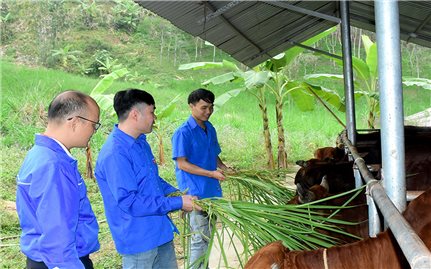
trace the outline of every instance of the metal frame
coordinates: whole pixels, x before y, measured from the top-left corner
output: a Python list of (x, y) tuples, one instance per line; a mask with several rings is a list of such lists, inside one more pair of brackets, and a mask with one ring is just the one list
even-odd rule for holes
[[(350, 135), (355, 129), (355, 122), (350, 122), (355, 117), (346, 112), (347, 130), (349, 139), (344, 132), (341, 138), (353, 156), (354, 162), (367, 185), (367, 202), (369, 206), (369, 228), (370, 236), (375, 236), (380, 230), (381, 225), (377, 211), (378, 207), (409, 263), (412, 268), (431, 268), (431, 253), (400, 213), (406, 208), (405, 158), (404, 138), (403, 101), (401, 78), (401, 58), (399, 29), (399, 17), (398, 2), (394, 0), (375, 0), (375, 12), (378, 55), (378, 69), (380, 81), (380, 95), (385, 97), (380, 99), (381, 115), (381, 139), (383, 187), (370, 173), (364, 161), (359, 155), (355, 147), (355, 136)], [(350, 28), (347, 18), (342, 20), (345, 25), (342, 29), (343, 41), (347, 42), (346, 49), (343, 48), (344, 58), (348, 60), (345, 65), (345, 82), (346, 102), (354, 102), (353, 96), (347, 96), (353, 93), (351, 82), (346, 76), (346, 71), (351, 63), (350, 36), (346, 28)], [(348, 3), (344, 0), (340, 3), (341, 17), (348, 17)], [(357, 175), (360, 173), (355, 173), (356, 185), (362, 185)], [(419, 194), (416, 192), (408, 198)]]
[(341, 27), (342, 39), (343, 61), (343, 68), (345, 88), (346, 110), (346, 124), (347, 128), (348, 136), (351, 142), (355, 145), (356, 143), (356, 120), (355, 113), (354, 90), (352, 61), (350, 31), (349, 1), (345, 0), (341, 0), (340, 3), (340, 11), (342, 20)]
[[(344, 144), (348, 148), (354, 159), (354, 163), (358, 168), (364, 179), (367, 185), (367, 201), (369, 205), (369, 213), (377, 215), (376, 205), (378, 206), (390, 228), (410, 265), (413, 269), (418, 268), (431, 268), (431, 253), (423, 242), (415, 233), (415, 232), (410, 225), (404, 218), (389, 198), (379, 181), (375, 179), (368, 169), (366, 164), (362, 157), (360, 157), (358, 151), (349, 140), (344, 132), (341, 137)], [(376, 230), (379, 230), (380, 224), (379, 218), (369, 219), (370, 229), (370, 233)], [(418, 195), (420, 193), (415, 191), (414, 195)]]

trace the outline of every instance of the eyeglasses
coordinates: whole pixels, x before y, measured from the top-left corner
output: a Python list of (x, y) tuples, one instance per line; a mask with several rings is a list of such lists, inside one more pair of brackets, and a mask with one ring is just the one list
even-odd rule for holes
[(67, 119), (67, 120), (71, 120), (75, 117), (91, 122), (93, 125), (94, 130), (96, 131), (100, 128), (101, 124), (100, 122), (96, 122), (89, 119), (85, 118), (81, 116), (74, 116), (72, 117)]

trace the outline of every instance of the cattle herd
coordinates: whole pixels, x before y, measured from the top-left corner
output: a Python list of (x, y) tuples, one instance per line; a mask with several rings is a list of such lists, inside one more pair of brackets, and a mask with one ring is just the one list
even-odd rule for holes
[[(364, 192), (349, 202), (352, 207), (338, 212), (335, 218), (359, 224), (341, 226), (346, 232), (364, 239), (360, 241), (356, 238), (337, 233), (329, 234), (339, 239), (342, 244), (331, 248), (311, 251), (290, 251), (279, 242), (270, 243), (258, 251), (248, 262), (245, 267), (259, 269), (269, 268), (273, 269), (294, 268), (410, 268), (390, 230), (378, 234), (376, 238), (368, 238), (368, 209)], [(295, 177), (295, 184), (297, 188), (297, 195), (289, 202), (294, 204), (311, 202), (322, 198), (355, 189), (355, 180), (353, 170), (354, 163), (350, 160), (343, 147), (337, 138), (337, 147), (328, 147), (317, 149), (314, 154), (314, 158), (306, 161), (296, 161), (300, 168)], [(406, 184), (407, 190), (427, 190), (431, 185), (431, 128), (406, 126), (404, 130), (405, 140), (405, 158)], [(431, 190), (421, 195), (409, 204), (403, 215), (424, 242), (429, 249), (431, 246), (431, 215), (424, 209), (431, 207)], [(358, 133), (356, 145), (358, 151), (368, 166), (376, 169), (371, 171), (376, 179), (381, 179), (381, 152), (380, 132), (377, 130), (369, 133)], [(349, 197), (343, 197), (326, 201), (331, 205), (344, 205)]]

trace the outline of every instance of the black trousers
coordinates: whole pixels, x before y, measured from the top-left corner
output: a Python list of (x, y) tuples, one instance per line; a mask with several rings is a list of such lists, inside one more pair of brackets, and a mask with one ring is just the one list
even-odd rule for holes
[[(32, 260), (31, 259), (27, 257), (26, 264), (26, 269), (48, 269), (48, 268), (43, 262), (39, 262)], [(89, 255), (88, 255), (80, 258), (81, 262), (82, 262), (86, 269), (94, 269), (93, 264), (90, 258), (89, 259)]]

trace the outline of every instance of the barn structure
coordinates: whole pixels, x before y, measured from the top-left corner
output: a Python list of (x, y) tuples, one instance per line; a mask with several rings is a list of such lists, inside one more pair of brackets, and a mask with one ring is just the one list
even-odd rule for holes
[[(407, 197), (405, 178), (404, 124), (401, 73), (400, 39), (431, 48), (431, 1), (405, 1), (387, 0), (365, 1), (253, 1), (147, 1), (135, 0), (140, 5), (168, 20), (180, 29), (210, 42), (247, 66), (252, 67), (294, 46), (303, 46), (301, 42), (337, 24), (341, 25), (343, 52), (346, 107), (346, 123), (347, 135), (345, 139), (363, 179), (368, 185), (372, 215), (376, 217), (374, 201), (380, 209), (388, 225), (393, 232), (412, 268), (431, 268), (431, 253), (398, 212), (405, 210)], [(381, 142), (382, 166), (384, 177), (384, 187), (374, 179), (353, 147), (356, 142), (356, 129), (350, 32), (350, 25), (360, 28), (376, 32), (378, 51), (381, 118)], [(373, 221), (370, 217), (370, 224), (376, 224), (377, 218)], [(330, 54), (320, 50), (319, 53)]]

